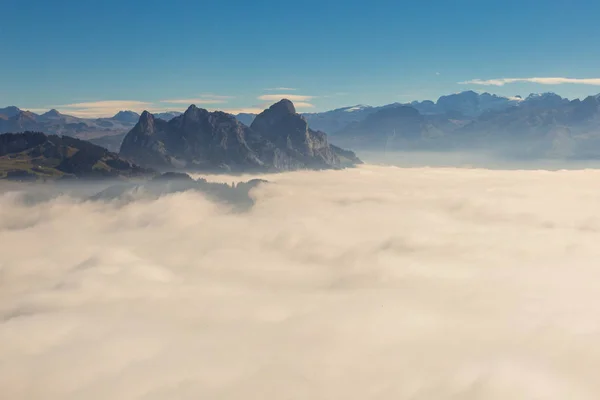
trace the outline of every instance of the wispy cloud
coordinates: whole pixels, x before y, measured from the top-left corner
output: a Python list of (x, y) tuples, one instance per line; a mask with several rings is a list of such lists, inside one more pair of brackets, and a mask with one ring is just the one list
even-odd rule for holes
[(263, 95), (258, 97), (259, 100), (272, 101), (278, 101), (282, 99), (287, 99), (291, 101), (297, 101), (299, 102), (308, 101), (316, 97), (314, 96), (301, 95), (287, 94), (269, 94), (267, 95)]
[(62, 113), (78, 117), (89, 118), (111, 116), (122, 110), (129, 110), (139, 112), (145, 110), (152, 111), (152, 103), (132, 100), (104, 100), (102, 101), (98, 101), (75, 103), (50, 107), (47, 108), (56, 108)]
[(298, 90), (296, 88), (282, 87), (278, 87), (274, 88), (270, 88), (264, 89), (266, 91), (294, 91)]
[(596, 85), (600, 87), (600, 78), (578, 78), (556, 77), (533, 77), (531, 78), (503, 78), (484, 80), (480, 79), (476, 79), (460, 82), (458, 84), (470, 84), (492, 86), (503, 86), (507, 84), (527, 82), (548, 85), (571, 84)]

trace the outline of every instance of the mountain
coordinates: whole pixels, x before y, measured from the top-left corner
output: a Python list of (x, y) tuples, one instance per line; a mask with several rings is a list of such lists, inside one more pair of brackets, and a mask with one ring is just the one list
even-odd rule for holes
[(274, 104), (255, 118), (250, 127), (255, 132), (259, 134), (271, 144), (275, 145), (273, 161), (269, 160), (275, 168), (284, 170), (310, 168), (318, 169), (336, 167), (340, 167), (340, 159), (328, 142), (326, 133), (309, 129), (307, 120), (302, 116), (298, 114), (292, 102), (284, 99)]
[(509, 153), (516, 157), (534, 158), (541, 157), (576, 158), (600, 158), (600, 99), (592, 95), (582, 101), (578, 99), (570, 101), (554, 94), (530, 95), (517, 107), (485, 113), (455, 133), (455, 141), (466, 143), (479, 147), (491, 148), (499, 152)]
[(118, 155), (85, 141), (66, 136), (62, 137), (35, 132), (25, 132), (16, 134), (8, 133), (0, 135), (0, 178), (4, 178), (16, 180), (28, 180), (66, 178), (85, 178), (90, 179), (128, 177), (142, 176), (151, 172), (119, 157)]
[(13, 117), (22, 111), (18, 108), (14, 106), (8, 106), (10, 107), (0, 108), (0, 119), (7, 119)]
[(516, 106), (523, 100), (517, 96), (510, 98), (487, 93), (477, 93), (473, 91), (467, 91), (440, 97), (436, 103), (430, 100), (420, 101), (415, 101), (406, 104), (394, 103), (376, 107), (361, 105), (346, 107), (319, 113), (309, 113), (303, 114), (313, 128), (333, 135), (346, 129), (351, 125), (364, 120), (371, 115), (379, 111), (400, 106), (409, 106), (419, 111), (421, 115), (431, 116), (436, 115), (451, 115), (455, 119), (472, 119), (490, 110), (500, 110)]
[(135, 124), (138, 120), (140, 116), (138, 113), (131, 111), (120, 111), (110, 119), (112, 119), (112, 120), (126, 123)]
[(333, 136), (338, 143), (358, 149), (387, 149), (391, 146), (398, 146), (402, 143), (404, 149), (409, 143), (413, 146), (425, 140), (433, 139), (441, 134), (434, 123), (423, 115), (415, 107), (403, 105), (398, 105), (394, 107), (382, 108), (369, 115), (363, 120), (350, 124)]
[(134, 128), (127, 134), (121, 146), (120, 154), (142, 165), (152, 166), (162, 169), (183, 168), (205, 170), (230, 170), (234, 171), (263, 170), (277, 171), (310, 168), (314, 169), (339, 167), (349, 160), (347, 153), (339, 155), (328, 143), (326, 134), (309, 129), (306, 120), (297, 113), (292, 103), (288, 100), (282, 100), (257, 116), (250, 127), (239, 122), (235, 116), (222, 112), (210, 112), (192, 105), (182, 115), (167, 121), (157, 118), (145, 111)]
[(441, 114), (449, 112), (458, 112), (468, 117), (475, 117), (487, 111), (505, 109), (518, 104), (522, 100), (518, 98), (509, 98), (487, 93), (480, 94), (473, 91), (466, 91), (460, 93), (442, 96), (437, 100), (436, 107), (436, 113)]
[(363, 105), (356, 105), (354, 106), (346, 107), (320, 113), (307, 113), (303, 114), (312, 128), (318, 130), (329, 133), (334, 133), (342, 129), (348, 125), (365, 119), (369, 115), (377, 111), (377, 108)]
[(254, 119), (256, 116), (256, 114), (246, 113), (240, 113), (236, 115), (237, 120), (239, 121), (243, 124), (247, 126), (250, 126), (254, 120)]
[(86, 119), (71, 116), (63, 114), (54, 109), (40, 115), (10, 107), (7, 107), (0, 118), (0, 133), (31, 131), (38, 131), (56, 135), (66, 135), (86, 139), (97, 137), (123, 134), (130, 130), (138, 120), (128, 121), (127, 117), (132, 118), (130, 112), (120, 112), (115, 117), (109, 118)]
[(40, 119), (58, 119), (62, 117), (63, 117), (56, 109), (52, 109), (47, 112), (39, 116)]
[(555, 108), (568, 105), (570, 103), (568, 99), (563, 98), (557, 94), (550, 92), (545, 93), (537, 94), (531, 93), (521, 104), (522, 107), (541, 109)]
[[(484, 151), (511, 158), (600, 158), (600, 96), (590, 96), (583, 100), (570, 101), (552, 93), (538, 95), (531, 95), (508, 106), (505, 101), (484, 96), (475, 101), (472, 93), (450, 101), (451, 106), (447, 105), (449, 100), (440, 101), (446, 111), (442, 114), (423, 113), (413, 106), (396, 106), (378, 110), (361, 121), (350, 124), (331, 137), (338, 143), (359, 150), (391, 151), (398, 150), (459, 150)], [(469, 114), (478, 107), (481, 112), (481, 104), (486, 104), (487, 109), (476, 116), (464, 114), (470, 108)], [(491, 106), (501, 102), (503, 106)]]
[[(158, 118), (168, 121), (182, 114), (181, 112), (175, 111), (168, 111), (170, 112), (157, 113), (153, 115), (157, 118)], [(137, 120), (133, 122), (137, 122)]]

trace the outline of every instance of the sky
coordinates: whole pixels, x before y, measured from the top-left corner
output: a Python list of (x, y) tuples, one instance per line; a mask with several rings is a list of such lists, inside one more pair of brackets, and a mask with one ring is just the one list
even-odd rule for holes
[(0, 107), (12, 105), (38, 112), (52, 108), (77, 116), (107, 116), (121, 109), (159, 111), (184, 109), (190, 104), (233, 112), (255, 112), (284, 97), (293, 100), (301, 112), (315, 112), (357, 104), (375, 105), (429, 99), (465, 90), (478, 90), (509, 96), (552, 91), (572, 99), (600, 93), (600, 48), (596, 44), (600, 2), (585, 0), (516, 1), (512, 0), (352, 1), (197, 1), (80, 1), (2, 0), (0, 76)]

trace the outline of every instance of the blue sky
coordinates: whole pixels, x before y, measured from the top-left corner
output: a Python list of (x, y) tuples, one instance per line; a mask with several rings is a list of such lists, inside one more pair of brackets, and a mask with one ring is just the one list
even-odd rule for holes
[[(529, 0), (357, 1), (224, 1), (126, 1), (79, 1), (2, 0), (0, 79), (0, 106), (13, 105), (38, 111), (52, 107), (75, 115), (107, 115), (118, 109), (151, 110), (181, 109), (193, 102), (206, 108), (237, 111), (258, 109), (284, 95), (296, 101), (301, 112), (320, 111), (359, 103), (373, 105), (436, 98), (444, 94), (473, 89), (510, 96), (552, 91), (571, 98), (600, 93), (600, 47), (597, 43), (599, 29), (600, 1)], [(560, 80), (529, 82), (527, 78), (572, 78), (571, 84)], [(501, 78), (520, 78), (526, 81), (506, 82)]]

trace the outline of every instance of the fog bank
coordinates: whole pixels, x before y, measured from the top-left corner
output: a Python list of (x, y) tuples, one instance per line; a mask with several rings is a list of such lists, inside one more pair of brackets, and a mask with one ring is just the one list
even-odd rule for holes
[(489, 151), (476, 150), (450, 151), (362, 151), (359, 155), (364, 162), (371, 164), (392, 165), (400, 167), (434, 167), (481, 168), (499, 170), (559, 170), (563, 169), (570, 170), (600, 168), (600, 160), (596, 158), (585, 159), (545, 158), (529, 158), (513, 156), (507, 156)]
[(253, 188), (254, 208), (238, 214), (191, 191), (123, 205), (112, 202), (83, 202), (66, 195), (35, 204), (25, 202), (14, 186), (0, 194), (0, 394), (5, 399), (303, 399), (596, 399), (600, 397), (600, 318), (600, 267), (600, 171), (513, 171), (441, 168), (409, 168), (365, 166), (342, 171), (286, 173), (267, 177), (272, 183)]

